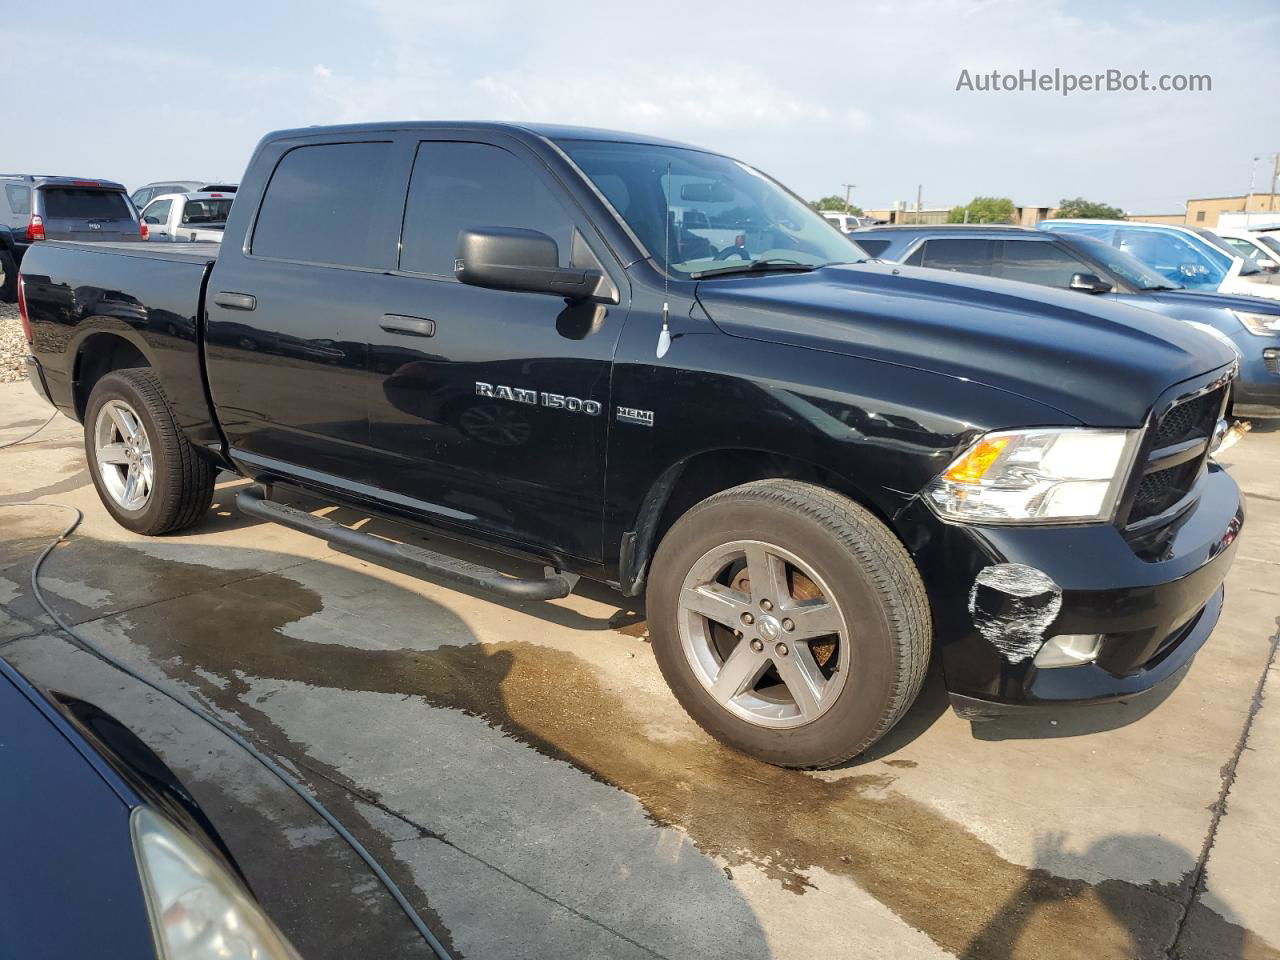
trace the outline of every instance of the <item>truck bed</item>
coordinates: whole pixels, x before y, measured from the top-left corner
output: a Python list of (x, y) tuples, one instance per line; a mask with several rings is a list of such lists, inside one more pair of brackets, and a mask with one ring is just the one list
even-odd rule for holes
[(24, 259), (21, 273), (33, 331), (32, 353), (39, 361), (39, 382), (51, 401), (67, 415), (79, 419), (94, 377), (94, 364), (105, 360), (101, 350), (134, 350), (126, 359), (153, 368), (163, 383), (178, 423), (194, 444), (217, 446), (220, 436), (207, 398), (202, 358), (204, 292), (209, 273), (221, 247), (215, 242), (98, 242), (46, 241), (33, 245)]
[(170, 241), (120, 242), (46, 241), (47, 246), (73, 248), (87, 252), (108, 253), (115, 256), (124, 255), (135, 257), (183, 262), (193, 262), (205, 265), (211, 264), (217, 257), (221, 244), (215, 241), (185, 242)]

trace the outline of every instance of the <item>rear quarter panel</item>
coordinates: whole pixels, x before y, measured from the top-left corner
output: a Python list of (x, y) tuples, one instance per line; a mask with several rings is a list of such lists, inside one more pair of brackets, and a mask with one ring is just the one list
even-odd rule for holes
[(50, 242), (34, 245), (24, 260), (22, 274), (33, 335), (32, 352), (41, 363), (55, 406), (77, 420), (83, 412), (74, 391), (84, 347), (92, 336), (114, 336), (132, 343), (156, 371), (183, 430), (192, 441), (204, 447), (219, 441), (206, 394), (200, 356), (202, 331), (200, 321), (205, 279), (211, 262), (192, 250), (179, 255), (137, 244), (126, 250), (107, 244), (90, 245)]

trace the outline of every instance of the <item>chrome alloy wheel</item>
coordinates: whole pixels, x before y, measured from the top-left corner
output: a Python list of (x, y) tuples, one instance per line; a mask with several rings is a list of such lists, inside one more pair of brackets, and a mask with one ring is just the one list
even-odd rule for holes
[(150, 440), (137, 413), (124, 401), (112, 399), (106, 402), (99, 410), (94, 427), (94, 454), (102, 484), (110, 497), (123, 510), (134, 512), (142, 509), (146, 506), (154, 485), (154, 464)]
[(754, 725), (776, 729), (797, 727), (813, 722), (833, 705), (847, 681), (850, 665), (851, 644), (847, 622), (833, 595), (817, 574), (795, 555), (770, 543), (751, 540), (727, 543), (707, 552), (693, 566), (681, 586), (678, 629), (683, 651), (698, 680), (723, 708)]

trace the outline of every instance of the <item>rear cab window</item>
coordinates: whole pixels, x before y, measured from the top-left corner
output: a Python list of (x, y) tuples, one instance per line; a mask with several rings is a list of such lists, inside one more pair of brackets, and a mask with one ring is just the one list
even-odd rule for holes
[(39, 188), (43, 216), (48, 219), (117, 220), (132, 220), (132, 215), (129, 204), (123, 192), (109, 190), (55, 186), (44, 186)]
[(225, 224), (233, 201), (229, 199), (212, 198), (187, 200), (184, 206), (181, 220), (181, 224)]
[(380, 228), (390, 181), (396, 168), (394, 144), (390, 141), (352, 142), (302, 145), (291, 149), (278, 161), (260, 205), (250, 247), (252, 256), (298, 262), (370, 269), (393, 266), (395, 240)]

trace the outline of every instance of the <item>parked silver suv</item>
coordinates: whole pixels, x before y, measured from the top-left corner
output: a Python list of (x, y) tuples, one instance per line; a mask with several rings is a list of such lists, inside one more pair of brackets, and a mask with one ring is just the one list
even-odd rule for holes
[(139, 241), (144, 239), (140, 221), (121, 184), (103, 180), (55, 176), (0, 174), (0, 301), (13, 302), (16, 298), (17, 272), (27, 248), (33, 243), (46, 239), (92, 241)]

